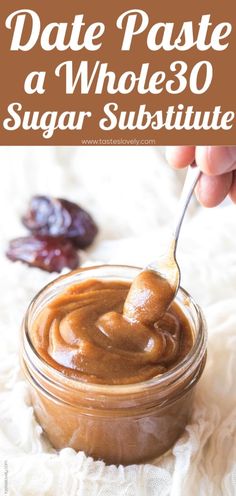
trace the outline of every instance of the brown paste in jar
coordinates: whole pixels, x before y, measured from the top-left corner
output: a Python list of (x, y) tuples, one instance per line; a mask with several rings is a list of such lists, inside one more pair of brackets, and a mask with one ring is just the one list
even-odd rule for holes
[(177, 365), (190, 350), (193, 344), (193, 337), (190, 325), (185, 315), (176, 303), (172, 302), (174, 295), (172, 289), (166, 280), (151, 271), (143, 271), (135, 279), (132, 285), (126, 282), (115, 281), (103, 281), (92, 279), (70, 286), (65, 292), (51, 300), (43, 310), (39, 313), (34, 321), (30, 331), (30, 337), (35, 348), (41, 357), (52, 366), (67, 376), (75, 378), (89, 383), (108, 384), (125, 384), (141, 382), (163, 373)]

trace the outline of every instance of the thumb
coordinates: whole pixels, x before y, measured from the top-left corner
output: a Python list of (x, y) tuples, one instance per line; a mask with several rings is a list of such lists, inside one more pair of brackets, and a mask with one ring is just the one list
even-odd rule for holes
[(205, 174), (210, 175), (220, 175), (231, 171), (236, 169), (236, 146), (196, 146), (195, 156), (196, 162), (199, 167)]

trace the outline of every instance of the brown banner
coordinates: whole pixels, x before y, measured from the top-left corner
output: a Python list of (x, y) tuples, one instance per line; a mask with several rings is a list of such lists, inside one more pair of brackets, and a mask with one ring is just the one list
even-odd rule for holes
[(236, 40), (235, 21), (236, 7), (235, 0), (175, 1), (131, 1), (107, 2), (66, 0), (66, 2), (14, 1), (1, 3), (1, 66), (0, 145), (132, 145), (205, 144), (236, 144), (235, 103), (236, 74), (235, 67)]

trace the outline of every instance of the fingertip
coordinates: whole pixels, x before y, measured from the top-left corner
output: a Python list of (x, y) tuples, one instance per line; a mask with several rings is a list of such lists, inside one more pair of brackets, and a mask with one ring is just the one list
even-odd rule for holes
[(235, 167), (236, 163), (236, 147), (218, 146), (197, 146), (195, 156), (196, 154), (196, 162), (200, 169), (206, 174), (210, 176), (223, 174), (230, 171)]
[(236, 204), (236, 171), (234, 171), (233, 176), (232, 182), (229, 194), (230, 197), (234, 204), (235, 202)]
[[(202, 186), (199, 179), (199, 182), (196, 187), (195, 189), (195, 193), (198, 201), (203, 207), (208, 208), (212, 208), (216, 206), (217, 206), (218, 203), (215, 200), (215, 199), (210, 196), (206, 193), (205, 187), (202, 187)], [(202, 179), (201, 177), (201, 181), (202, 183)]]
[(167, 160), (170, 165), (175, 168), (181, 168), (185, 167), (193, 162), (195, 155), (195, 147), (193, 146), (168, 146), (165, 151), (166, 157)]
[(224, 174), (220, 176), (208, 176), (204, 174), (200, 177), (199, 181), (196, 188), (196, 195), (198, 200), (204, 207), (208, 208), (212, 208), (220, 204), (225, 198), (231, 190), (233, 174), (231, 173)]

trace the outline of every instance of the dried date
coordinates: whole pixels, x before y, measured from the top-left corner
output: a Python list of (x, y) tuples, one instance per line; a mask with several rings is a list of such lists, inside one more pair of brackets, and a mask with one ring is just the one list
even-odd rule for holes
[(24, 225), (34, 234), (44, 236), (70, 238), (77, 248), (86, 248), (92, 243), (98, 231), (98, 229), (91, 215), (78, 205), (77, 204), (62, 198), (54, 198), (47, 196), (34, 196), (31, 200), (27, 211), (22, 219)]
[(61, 272), (62, 269), (66, 267), (72, 270), (77, 268), (79, 264), (79, 256), (74, 246), (70, 241), (63, 239), (35, 236), (28, 236), (14, 239), (10, 242), (6, 254), (9, 259), (13, 261), (21, 261), (31, 266), (40, 268), (49, 272)]

